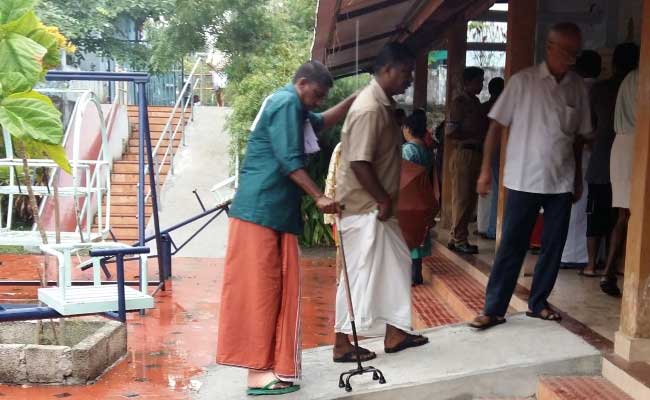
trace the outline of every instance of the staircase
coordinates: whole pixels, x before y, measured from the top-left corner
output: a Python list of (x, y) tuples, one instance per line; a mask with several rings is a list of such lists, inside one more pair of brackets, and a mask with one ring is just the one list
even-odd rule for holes
[[(138, 165), (139, 161), (138, 146), (139, 137), (138, 106), (128, 106), (128, 113), (130, 132), (129, 139), (122, 159), (113, 163), (111, 178), (112, 182), (111, 205), (111, 229), (118, 241), (129, 243), (138, 241), (137, 197), (138, 191)], [(149, 123), (152, 147), (156, 146), (171, 112), (173, 107), (155, 106), (148, 107)], [(169, 154), (160, 173), (159, 180), (163, 183), (170, 168)], [(169, 139), (164, 139), (156, 155), (160, 162), (169, 144)], [(176, 138), (172, 144), (174, 153), (180, 145), (182, 128), (180, 128)], [(151, 200), (149, 199), (145, 205), (146, 224), (152, 212)], [(181, 118), (181, 111), (177, 111), (172, 123), (171, 131), (173, 132)], [(149, 190), (149, 177), (145, 176), (145, 182), (146, 186), (145, 193)], [(186, 124), (190, 112), (186, 112), (184, 120)]]

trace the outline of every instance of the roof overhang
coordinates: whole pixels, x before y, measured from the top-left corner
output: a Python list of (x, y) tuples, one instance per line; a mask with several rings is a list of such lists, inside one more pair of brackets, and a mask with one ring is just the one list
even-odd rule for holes
[(469, 20), (484, 15), (496, 1), (492, 0), (320, 0), (317, 7), (316, 27), (311, 57), (327, 65), (334, 76), (339, 77), (353, 74), (359, 71), (369, 71), (376, 56), (385, 44), (396, 41), (404, 43), (415, 51), (419, 51), (444, 47), (444, 33), (452, 23), (460, 19)]

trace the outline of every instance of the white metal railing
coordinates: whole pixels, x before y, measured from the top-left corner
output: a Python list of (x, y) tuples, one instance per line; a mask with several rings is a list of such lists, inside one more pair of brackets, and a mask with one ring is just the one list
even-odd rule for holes
[[(174, 174), (174, 142), (180, 133), (183, 146), (186, 145), (185, 138), (185, 129), (187, 108), (190, 107), (191, 114), (190, 119), (193, 120), (194, 106), (189, 106), (193, 100), (193, 93), (200, 81), (197, 77), (196, 71), (200, 64), (205, 61), (207, 55), (199, 53), (188, 77), (180, 93), (161, 133), (152, 152), (153, 166), (157, 193), (159, 193), (162, 185), (160, 176), (169, 157), (170, 173)], [(162, 145), (165, 139), (168, 139), (167, 148), (159, 161), (158, 157), (158, 152)], [(180, 107), (181, 112), (176, 125), (172, 130), (174, 120)], [(144, 201), (145, 205), (151, 195), (151, 190), (147, 190)], [(160, 201), (157, 208), (162, 209), (162, 204)], [(145, 174), (150, 166), (146, 165)]]
[[(126, 105), (128, 98), (128, 82), (115, 82), (116, 93), (112, 103), (106, 123), (102, 123), (102, 148), (99, 153), (97, 159), (98, 163), (102, 158), (108, 162), (108, 167), (103, 176), (106, 183), (107, 181), (106, 206), (106, 220), (103, 224), (101, 219), (102, 211), (102, 202), (98, 198), (95, 204), (98, 210), (94, 210), (91, 210), (93, 198), (89, 196), (85, 198), (84, 203), (80, 211), (81, 216), (85, 212), (87, 217), (86, 222), (87, 229), (90, 229), (91, 223), (89, 216), (93, 215), (96, 211), (98, 216), (97, 223), (99, 233), (107, 234), (110, 229), (111, 187), (110, 182), (110, 178), (112, 163), (112, 159), (108, 149), (108, 127), (112, 127), (121, 105)], [(102, 183), (102, 174), (98, 167), (96, 168), (90, 180), (90, 186), (99, 188)], [(103, 119), (100, 112), (100, 118)], [(102, 226), (105, 225), (105, 230)]]
[[(108, 148), (107, 130), (100, 104), (93, 92), (88, 90), (68, 89), (43, 89), (43, 93), (74, 93), (79, 94), (62, 141), (64, 147), (72, 140), (72, 156), (70, 160), (72, 184), (59, 188), (59, 195), (72, 198), (74, 203), (76, 222), (75, 232), (65, 232), (62, 236), (67, 241), (73, 240), (80, 241), (103, 239), (108, 235), (110, 227), (110, 177), (112, 160)], [(37, 245), (41, 244), (41, 240), (36, 231), (36, 226), (30, 231), (11, 231), (13, 215), (13, 199), (15, 195), (27, 195), (26, 190), (18, 185), (15, 167), (22, 167), (22, 159), (15, 158), (9, 132), (3, 132), (6, 146), (6, 157), (0, 160), (0, 166), (9, 167), (9, 185), (0, 187), (0, 193), (9, 195), (9, 208), (7, 214), (6, 225), (1, 227), (0, 236), (0, 244)], [(82, 124), (86, 111), (92, 105), (97, 111), (100, 125), (101, 143), (99, 154), (96, 160), (80, 160), (80, 145), (82, 138)], [(35, 194), (44, 196), (38, 211), (42, 217), (46, 202), (51, 194), (50, 190), (57, 181), (61, 168), (50, 159), (30, 159), (27, 164), (32, 168), (44, 168), (50, 170), (48, 185), (37, 185), (33, 187)], [(95, 214), (98, 219), (98, 231), (92, 231), (92, 224)], [(106, 195), (106, 212), (104, 212), (101, 201)], [(81, 197), (84, 201), (82, 207), (78, 208), (78, 202)], [(81, 219), (85, 216), (85, 228), (81, 227)], [(113, 111), (119, 100), (113, 103)], [(53, 236), (50, 231), (47, 236)], [(84, 184), (80, 184), (83, 178)], [(93, 207), (93, 199), (96, 203)]]

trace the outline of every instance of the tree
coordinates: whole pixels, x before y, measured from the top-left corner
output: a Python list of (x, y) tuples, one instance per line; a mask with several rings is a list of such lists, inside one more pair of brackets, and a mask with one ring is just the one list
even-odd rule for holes
[[(29, 171), (28, 158), (36, 158), (46, 156), (54, 161), (64, 170), (70, 174), (71, 169), (62, 146), (63, 128), (59, 112), (49, 98), (33, 90), (34, 85), (44, 77), (48, 69), (58, 65), (60, 48), (73, 49), (55, 27), (45, 26), (38, 18), (33, 9), (36, 0), (3, 0), (0, 6), (0, 127), (10, 133), (14, 140), (15, 146), (22, 158), (24, 183), (27, 188), (32, 212), (43, 243), (47, 245), (47, 236), (39, 220), (36, 199), (32, 189)], [(47, 258), (40, 275), (42, 284), (46, 284)]]
[[(61, 30), (81, 52), (95, 53), (102, 56), (111, 58), (122, 64), (127, 64), (133, 68), (147, 68), (151, 55), (151, 49), (143, 33), (146, 26), (163, 19), (174, 11), (174, 0), (41, 0), (36, 9), (38, 15), (45, 23), (58, 26)], [(129, 40), (129, 31), (130, 27), (134, 28), (135, 38)]]
[[(507, 40), (507, 25), (503, 23), (480, 21), (470, 21), (468, 24), (468, 33), (467, 38), (468, 42), (495, 43), (505, 43)], [(505, 61), (505, 55), (494, 51), (473, 51), (468, 53), (473, 59), (473, 65), (484, 67), (497, 67)]]

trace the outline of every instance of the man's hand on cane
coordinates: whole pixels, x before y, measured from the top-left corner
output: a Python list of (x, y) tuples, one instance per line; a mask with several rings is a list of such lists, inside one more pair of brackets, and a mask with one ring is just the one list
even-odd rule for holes
[(322, 213), (327, 214), (339, 214), (341, 210), (340, 205), (335, 201), (323, 195), (316, 199), (315, 203), (317, 207)]

